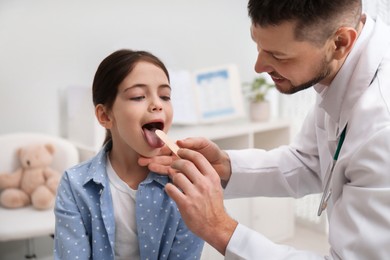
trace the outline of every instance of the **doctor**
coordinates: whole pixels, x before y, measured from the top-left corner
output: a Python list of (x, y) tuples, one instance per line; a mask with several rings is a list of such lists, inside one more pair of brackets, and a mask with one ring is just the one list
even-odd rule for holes
[[(292, 144), (269, 151), (259, 149), (230, 151), (222, 151), (212, 142), (202, 138), (192, 138), (178, 141), (180, 159), (174, 160), (167, 156), (140, 159), (139, 164), (148, 164), (152, 170), (169, 173), (175, 185), (166, 185), (166, 192), (175, 200), (188, 227), (229, 259), (390, 259), (390, 29), (381, 21), (372, 19), (363, 13), (361, 0), (280, 0), (276, 1), (260, 0), (249, 0), (248, 9), (252, 23), (251, 35), (257, 46), (258, 55), (255, 67), (256, 73), (269, 73), (281, 93), (291, 94), (313, 86), (317, 94), (316, 103), (305, 120), (302, 129)], [(329, 242), (331, 246), (328, 256), (318, 255), (314, 252), (300, 251), (290, 247), (273, 243), (262, 235), (238, 223), (225, 212), (222, 197), (283, 196), (299, 197), (320, 192), (324, 193), (322, 202), (316, 215), (326, 209), (329, 220)]]

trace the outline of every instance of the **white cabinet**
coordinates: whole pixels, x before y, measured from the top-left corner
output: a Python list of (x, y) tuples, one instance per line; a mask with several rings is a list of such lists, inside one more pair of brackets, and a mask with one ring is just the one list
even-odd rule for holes
[[(182, 139), (188, 137), (205, 137), (214, 141), (221, 149), (235, 149), (254, 148), (271, 149), (281, 145), (288, 144), (290, 140), (290, 126), (289, 122), (281, 120), (275, 120), (267, 122), (258, 123), (254, 123), (243, 120), (237, 120), (237, 121), (196, 126), (174, 126), (169, 132), (169, 136), (173, 139)], [(294, 232), (294, 200), (290, 198), (261, 198), (239, 199), (225, 200), (225, 206), (230, 215), (236, 219), (241, 223), (261, 233), (275, 242), (279, 242), (292, 236)], [(203, 260), (212, 260), (223, 259), (222, 255), (208, 245), (206, 245), (202, 256)]]

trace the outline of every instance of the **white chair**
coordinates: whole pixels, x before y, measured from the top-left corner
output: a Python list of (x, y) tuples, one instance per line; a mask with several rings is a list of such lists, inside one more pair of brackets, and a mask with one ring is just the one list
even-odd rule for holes
[[(0, 206), (0, 242), (19, 240), (27, 240), (27, 246), (26, 259), (36, 259), (34, 250), (33, 237), (54, 236), (55, 219), (53, 209), (45, 210), (37, 210), (30, 206), (25, 208), (13, 209), (7, 209)], [(78, 163), (79, 161), (79, 154), (77, 148), (69, 141), (59, 137), (36, 133), (15, 133), (11, 134), (0, 135), (0, 172), (12, 172), (20, 166), (16, 153), (17, 149), (31, 143), (51, 143), (56, 147), (53, 162), (51, 167), (62, 174), (65, 169)]]

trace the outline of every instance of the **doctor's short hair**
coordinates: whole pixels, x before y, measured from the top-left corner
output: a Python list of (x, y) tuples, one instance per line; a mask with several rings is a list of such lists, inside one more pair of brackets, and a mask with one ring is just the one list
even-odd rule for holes
[(296, 40), (301, 41), (309, 41), (318, 45), (322, 46), (328, 38), (332, 36), (339, 28), (343, 26), (357, 28), (362, 14), (362, 0), (249, 0), (248, 5), (248, 13), (253, 25), (264, 27), (278, 25), (288, 21), (296, 22), (295, 32), (294, 32)]

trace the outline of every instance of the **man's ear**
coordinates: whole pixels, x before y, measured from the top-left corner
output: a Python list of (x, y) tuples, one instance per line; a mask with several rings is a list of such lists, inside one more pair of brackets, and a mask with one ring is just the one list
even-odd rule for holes
[(106, 129), (110, 129), (112, 126), (112, 121), (106, 109), (102, 104), (98, 104), (95, 108), (95, 114), (97, 119), (101, 126), (105, 127)]
[(338, 60), (341, 60), (347, 57), (357, 39), (358, 35), (357, 31), (354, 28), (350, 27), (340, 27), (335, 34), (333, 39), (334, 47), (334, 58)]

